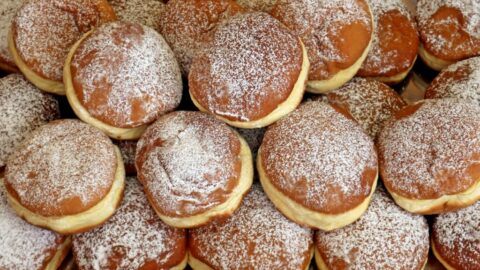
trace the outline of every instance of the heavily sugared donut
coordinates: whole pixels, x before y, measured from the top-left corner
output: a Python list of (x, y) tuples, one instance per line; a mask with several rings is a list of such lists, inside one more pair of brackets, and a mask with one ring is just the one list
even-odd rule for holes
[(318, 231), (315, 236), (315, 259), (319, 270), (335, 270), (352, 269), (373, 270), (377, 269), (392, 270), (419, 270), (423, 269), (427, 261), (429, 249), (429, 229), (426, 219), (422, 216), (408, 213), (395, 204), (383, 187), (379, 187), (374, 194), (368, 209), (362, 217), (354, 223), (343, 228), (329, 232)]
[(386, 85), (380, 82), (368, 79), (358, 78), (354, 79), (338, 89), (328, 93), (326, 96), (329, 103), (342, 107), (347, 110), (371, 137), (375, 139), (378, 133), (381, 129), (385, 121), (389, 119), (392, 115), (406, 105), (405, 101), (392, 89)]
[(64, 75), (68, 101), (79, 118), (103, 131), (112, 138), (129, 140), (139, 138), (147, 126), (161, 115), (174, 109), (179, 105), (182, 94), (182, 81), (178, 64), (173, 53), (161, 35), (151, 28), (135, 23), (118, 21), (104, 24), (95, 30), (88, 33), (72, 47), (66, 61)]
[(143, 24), (154, 29), (158, 29), (160, 19), (163, 13), (165, 6), (163, 2), (156, 0), (108, 0), (110, 4), (114, 10), (116, 15), (119, 20)]
[(260, 12), (254, 12), (236, 15), (220, 24), (215, 32), (210, 47), (197, 54), (193, 61), (189, 76), (189, 91), (193, 102), (201, 110), (212, 114), (231, 125), (242, 128), (259, 128), (271, 124), (295, 109), (299, 104), (303, 96), (309, 65), (307, 55), (301, 41), (279, 22), (267, 14)]
[(71, 238), (63, 236), (45, 229), (39, 228), (26, 222), (16, 215), (7, 202), (7, 193), (2, 179), (0, 179), (0, 269), (11, 270), (15, 269), (44, 270), (57, 269), (69, 251), (71, 246)]
[(277, 2), (282, 2), (278, 0), (237, 0), (237, 3), (246, 9), (251, 10), (269, 12), (274, 7)]
[(63, 75), (63, 67), (70, 48), (83, 34), (105, 22), (115, 20), (115, 14), (106, 0), (27, 0), (20, 8), (13, 19), (8, 42), (10, 51), (16, 64), (25, 77), (40, 89), (57, 94), (64, 94)]
[(442, 264), (449, 270), (475, 270), (480, 269), (480, 201), (473, 205), (455, 212), (445, 213), (436, 217), (432, 227), (432, 249), (435, 255)]
[(384, 126), (378, 137), (379, 158), (381, 175), (386, 187), (399, 206), (411, 212), (425, 214), (441, 213), (468, 206), (480, 199), (480, 107), (473, 102), (457, 99), (429, 99), (405, 107), (396, 113)]
[(369, 2), (374, 16), (375, 26), (372, 45), (371, 49), (364, 63), (358, 72), (357, 76), (367, 77), (371, 77), (386, 83), (398, 83), (404, 79), (412, 68), (417, 56), (419, 43), (419, 39), (414, 16), (408, 8), (405, 0), (370, 0)]
[(424, 62), (430, 67), (436, 70), (440, 70), (455, 62), (471, 57), (480, 55), (480, 6), (477, 0), (419, 0), (417, 4), (417, 19), (420, 36), (421, 45), (419, 50), (419, 54)]
[(312, 101), (303, 104), (295, 111), (268, 128), (257, 156), (257, 167), (261, 182), (268, 196), (280, 211), (295, 222), (324, 230), (333, 230), (347, 225), (358, 219), (367, 208), (377, 182), (377, 158), (373, 142), (369, 137), (347, 112), (338, 107), (330, 105), (320, 101)]
[(280, 213), (266, 196), (259, 185), (255, 184), (244, 199), (240, 207), (233, 216), (223, 221), (216, 221), (202, 227), (189, 231), (189, 265), (195, 270), (224, 269), (275, 269), (304, 270), (308, 269), (313, 253), (313, 232), (309, 229), (292, 222)]
[(369, 51), (373, 35), (373, 18), (366, 0), (331, 0), (327, 1), (315, 0), (282, 0), (272, 9), (271, 14), (281, 21), (303, 40), (308, 52), (308, 57), (311, 64), (311, 68), (308, 77), (308, 86), (307, 90), (316, 93), (324, 93), (339, 87), (351, 79), (359, 70)]
[(138, 142), (135, 162), (139, 179), (144, 186), (147, 196), (153, 207), (164, 222), (175, 227), (187, 228), (202, 225), (215, 218), (232, 214), (239, 206), (243, 196), (251, 186), (253, 175), (253, 169), (251, 152), (246, 142), (234, 131), (225, 124), (206, 114), (199, 112), (178, 111), (163, 116), (147, 129)]
[(59, 117), (59, 106), (58, 102), (52, 95), (42, 92), (37, 88), (31, 84), (20, 74), (12, 74), (0, 79), (0, 168), (4, 167), (9, 156), (14, 152), (16, 148), (31, 131), (44, 124)]
[(8, 44), (7, 39), (9, 31), (10, 31), (11, 21), (15, 14), (17, 10), (23, 2), (22, 0), (2, 0), (0, 3), (0, 70), (8, 72), (17, 72), (18, 70), (8, 49)]
[(155, 212), (150, 206), (140, 185), (135, 178), (127, 178), (124, 199), (115, 214), (103, 225), (85, 233), (74, 235), (73, 240), (73, 247), (74, 257), (79, 270), (100, 269), (132, 270), (137, 269), (163, 269), (182, 270), (187, 264), (187, 242), (185, 230), (170, 227), (159, 220)]
[(161, 33), (172, 48), (180, 64), (184, 77), (188, 76), (194, 56), (201, 51), (209, 47), (209, 43), (217, 26), (224, 20), (244, 10), (234, 0), (170, 0), (167, 4), (163, 15), (160, 19), (159, 29)]
[(120, 151), (122, 155), (122, 157), (124, 164), (125, 170), (127, 175), (136, 175), (135, 160), (136, 149), (137, 141), (116, 141), (115, 144), (118, 145)]
[(105, 135), (98, 130), (77, 120), (56, 120), (40, 127), (31, 133), (8, 159), (5, 174), (5, 182), (10, 203), (19, 216), (25, 218), (28, 222), (38, 226), (45, 227), (63, 234), (75, 233), (87, 230), (104, 222), (114, 213), (121, 199), (123, 192), (125, 174), (120, 152)]
[(480, 106), (480, 57), (476, 57), (461, 61), (451, 65), (442, 71), (432, 82), (428, 87), (425, 93), (425, 98), (455, 98), (466, 99), (475, 102)]

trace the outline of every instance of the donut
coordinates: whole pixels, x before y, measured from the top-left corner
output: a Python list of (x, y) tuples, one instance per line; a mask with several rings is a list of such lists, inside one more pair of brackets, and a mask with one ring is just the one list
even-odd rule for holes
[(73, 236), (73, 250), (75, 261), (80, 270), (89, 269), (123, 269), (127, 270), (134, 269), (163, 269), (182, 270), (187, 264), (187, 246), (186, 231), (168, 226), (159, 220), (155, 212), (149, 205), (141, 186), (135, 178), (129, 177), (126, 182), (124, 199), (115, 214), (103, 225), (90, 231)]
[(159, 19), (163, 14), (165, 6), (163, 2), (156, 0), (109, 0), (109, 2), (115, 12), (116, 15), (119, 20), (138, 23), (150, 27), (154, 29), (158, 29)]
[(256, 157), (259, 148), (263, 139), (264, 134), (266, 130), (266, 128), (251, 129), (246, 129), (236, 128), (235, 130), (243, 137), (249, 146), (251, 150), (253, 157)]
[(260, 128), (271, 124), (295, 109), (302, 100), (309, 67), (308, 57), (301, 41), (277, 20), (263, 12), (254, 12), (238, 14), (220, 24), (214, 34), (210, 47), (197, 54), (192, 63), (189, 75), (189, 94), (196, 107), (203, 111), (211, 114), (233, 126), (241, 128)]
[(0, 265), (0, 269), (26, 269), (33, 270), (56, 269), (58, 268), (69, 251), (71, 246), (71, 238), (67, 236), (63, 236), (51, 231), (31, 225), (17, 216), (7, 203), (7, 193), (2, 179), (0, 179)]
[(410, 11), (405, 0), (371, 0), (369, 1), (374, 17), (375, 27), (371, 49), (366, 59), (357, 74), (357, 76), (373, 78), (386, 83), (393, 84), (398, 83), (404, 79), (412, 68), (415, 62), (419, 45), (419, 39), (414, 16)]
[(357, 72), (366, 58), (372, 42), (374, 29), (372, 15), (366, 0), (337, 0), (323, 1), (301, 0), (286, 0), (274, 6), (270, 13), (291, 29), (294, 34), (302, 38), (308, 53), (311, 66), (308, 76), (308, 84), (307, 91), (314, 93), (325, 93), (341, 86), (351, 79)]
[(129, 175), (136, 175), (135, 161), (135, 157), (137, 141), (116, 141), (115, 143), (118, 147), (121, 153), (124, 164), (126, 174)]
[(303, 104), (296, 110), (267, 129), (257, 156), (257, 169), (263, 188), (268, 196), (279, 210), (290, 219), (300, 224), (327, 231), (343, 227), (355, 221), (364, 213), (367, 208), (376, 185), (378, 172), (377, 165), (377, 158), (373, 142), (370, 138), (347, 112), (339, 107), (319, 101), (310, 101)]
[(317, 231), (315, 235), (315, 260), (320, 270), (358, 269), (368, 270), (380, 269), (411, 270), (422, 270), (426, 264), (429, 251), (429, 229), (426, 219), (422, 216), (409, 213), (395, 204), (383, 187), (378, 187), (367, 210), (361, 218), (354, 223), (343, 228), (329, 232)]
[(469, 100), (475, 102), (480, 106), (480, 57), (474, 57), (469, 59), (460, 61), (447, 67), (439, 73), (439, 74), (428, 87), (425, 92), (425, 98), (457, 98)]
[(435, 218), (432, 228), (432, 236), (431, 243), (433, 252), (436, 257), (448, 270), (455, 269), (471, 270), (480, 269), (480, 237), (479, 233), (480, 223), (480, 201), (468, 207), (458, 211), (441, 214)]
[(396, 113), (384, 126), (378, 137), (378, 144), (380, 172), (386, 187), (398, 205), (410, 212), (422, 214), (436, 214), (465, 207), (480, 199), (480, 165), (479, 161), (480, 153), (480, 107), (475, 103), (458, 99), (428, 99), (405, 107)]
[(5, 184), (9, 201), (16, 213), (30, 223), (42, 227), (64, 234), (71, 234), (86, 231), (105, 222), (115, 211), (122, 197), (123, 193), (125, 174), (123, 164), (119, 150), (113, 145), (109, 138), (98, 130), (77, 120), (65, 120), (53, 121), (36, 129), (22, 143), (10, 157), (7, 162), (5, 173)]
[(26, 0), (13, 18), (8, 41), (8, 45), (16, 65), (29, 81), (42, 90), (61, 95), (65, 94), (62, 72), (66, 57), (71, 46), (85, 33), (91, 29), (105, 22), (115, 20), (115, 14), (106, 0)]
[(222, 269), (276, 269), (307, 270), (313, 255), (313, 230), (303, 227), (289, 220), (278, 211), (262, 190), (259, 184), (254, 184), (239, 208), (234, 215), (223, 221), (215, 221), (199, 228), (189, 230), (189, 265), (195, 270)]
[(211, 41), (212, 35), (218, 24), (224, 20), (244, 10), (234, 0), (170, 0), (166, 5), (164, 14), (159, 20), (159, 30), (171, 47), (175, 54), (181, 67), (184, 76), (187, 77), (189, 73), (193, 58), (200, 51), (209, 47), (209, 42)]
[(375, 139), (378, 133), (381, 129), (384, 123), (396, 112), (406, 105), (405, 101), (392, 89), (383, 83), (371, 79), (355, 78), (340, 88), (326, 94), (326, 98), (329, 103), (346, 109), (361, 126), (364, 130), (371, 138)]
[(47, 123), (52, 120), (59, 118), (60, 114), (58, 101), (51, 95), (43, 92), (30, 83), (21, 74), (11, 74), (0, 79), (0, 168), (4, 167), (8, 158), (29, 133), (38, 127)]
[(11, 24), (11, 21), (14, 16), (16, 12), (23, 2), (22, 0), (3, 0), (0, 4), (0, 66), (0, 71), (2, 70), (6, 72), (19, 72), (16, 66), (8, 49), (8, 44), (7, 39)]
[(267, 12), (271, 11), (277, 2), (282, 2), (278, 0), (237, 0), (237, 3), (241, 6), (248, 10), (261, 11)]
[(173, 53), (161, 35), (151, 28), (135, 23), (118, 21), (104, 24), (84, 35), (72, 48), (67, 58), (64, 71), (67, 99), (73, 110), (79, 118), (103, 131), (109, 136), (116, 139), (125, 140), (138, 139), (148, 125), (161, 115), (173, 110), (179, 105), (182, 95), (182, 81), (178, 64)]
[(225, 124), (206, 114), (199, 112), (176, 111), (161, 117), (147, 129), (138, 142), (135, 163), (139, 180), (143, 185), (148, 198), (153, 207), (161, 219), (170, 226), (182, 228), (196, 227), (207, 223), (214, 219), (231, 215), (238, 207), (244, 195), (250, 187), (253, 180), (253, 168), (251, 152), (245, 140)]
[(449, 65), (461, 60), (475, 56), (480, 56), (480, 27), (479, 23), (480, 7), (476, 1), (468, 0), (418, 0), (417, 5), (417, 20), (421, 44), (419, 50), (419, 55), (426, 65), (435, 70), (439, 71)]

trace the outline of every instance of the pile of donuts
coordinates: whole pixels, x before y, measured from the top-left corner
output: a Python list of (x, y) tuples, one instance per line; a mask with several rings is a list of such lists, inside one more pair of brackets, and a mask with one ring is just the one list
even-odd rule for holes
[[(0, 270), (108, 269), (235, 269), (406, 270), (435, 269), (480, 270), (480, 1), (473, 0), (49, 0), (1, 0), (0, 11)], [(417, 91), (418, 101), (405, 98), (406, 91)]]

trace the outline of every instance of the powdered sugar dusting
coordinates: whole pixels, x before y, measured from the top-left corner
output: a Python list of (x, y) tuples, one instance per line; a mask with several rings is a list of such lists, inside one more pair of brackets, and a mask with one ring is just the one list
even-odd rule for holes
[(469, 270), (480, 269), (480, 263), (480, 202), (478, 202), (473, 205), (457, 211), (443, 214), (437, 216), (433, 225), (433, 237), (442, 247), (442, 255), (449, 261), (456, 261), (456, 265), (464, 267)]
[(480, 105), (480, 57), (476, 57), (461, 61), (451, 65), (440, 73), (431, 84), (426, 91), (425, 96), (427, 98), (457, 98), (469, 100), (475, 102)]
[(300, 73), (302, 62), (302, 53), (301, 46), (297, 38), (290, 33), (286, 27), (266, 13), (254, 12), (236, 15), (219, 26), (215, 33), (211, 47), (199, 53), (193, 62), (189, 78), (190, 91), (200, 104), (209, 111), (217, 115), (240, 121), (249, 121), (261, 118), (273, 111), (277, 106), (288, 98)]
[(179, 263), (171, 261), (185, 256), (186, 234), (184, 230), (169, 227), (161, 221), (150, 206), (140, 185), (135, 178), (127, 178), (124, 199), (114, 215), (103, 225), (91, 231), (73, 236), (73, 249), (76, 262), (81, 269), (108, 269), (113, 260), (116, 264), (115, 269), (139, 269), (147, 263), (155, 262), (162, 269), (167, 269)]
[(279, 0), (237, 0), (238, 3), (245, 8), (257, 11), (261, 11), (268, 12), (273, 8), (278, 1)]
[[(94, 128), (77, 120), (58, 120), (42, 126), (31, 133), (29, 137), (18, 147), (16, 152), (8, 159), (5, 177), (7, 182), (18, 195), (21, 205), (41, 215), (49, 216), (66, 214), (59, 212), (66, 211), (71, 211), (71, 209), (62, 209), (62, 204), (77, 199), (81, 205), (87, 208), (97, 203), (111, 187), (116, 169), (116, 159), (113, 145), (106, 135)], [(106, 192), (99, 196), (99, 192)]]
[(8, 157), (27, 135), (36, 128), (50, 121), (59, 117), (59, 105), (56, 99), (51, 95), (42, 92), (26, 80), (22, 75), (14, 74), (0, 79), (0, 167), (4, 167)]
[(359, 78), (355, 78), (337, 90), (327, 94), (327, 99), (331, 104), (335, 104), (347, 108), (351, 114), (372, 138), (376, 138), (377, 133), (380, 131), (385, 121), (389, 119), (392, 115), (406, 104), (396, 92), (385, 84), (376, 81)]
[[(409, 116), (397, 120), (393, 119), (387, 123), (379, 136), (379, 148), (382, 177), (388, 188), (399, 194), (410, 198), (427, 199), (437, 198), (443, 195), (463, 192), (479, 180), (469, 173), (469, 168), (474, 165), (478, 166), (480, 162), (478, 158), (480, 143), (480, 108), (476, 103), (455, 99), (424, 100), (421, 107)], [(405, 108), (411, 108), (421, 105), (417, 104)]]
[(8, 48), (7, 37), (11, 27), (11, 22), (16, 12), (23, 2), (22, 0), (2, 0), (0, 3), (0, 59), (4, 59), (8, 62), (13, 64), (13, 60)]
[(239, 209), (227, 220), (223, 222), (213, 222), (201, 228), (190, 230), (190, 245), (196, 248), (190, 250), (195, 252), (193, 255), (217, 269), (304, 269), (309, 262), (313, 234), (311, 230), (300, 226), (289, 220), (278, 211), (264, 193), (259, 185), (255, 184), (244, 199)]
[(40, 269), (53, 257), (58, 246), (58, 242), (62, 240), (61, 236), (53, 232), (31, 225), (16, 215), (7, 202), (7, 197), (5, 187), (1, 178), (0, 181), (0, 269), (29, 269), (33, 270)]
[(263, 166), (270, 180), (279, 190), (292, 194), (292, 199), (312, 209), (320, 211), (328, 211), (333, 209), (346, 211), (352, 207), (352, 197), (358, 197), (362, 200), (370, 194), (373, 181), (372, 176), (368, 180), (362, 179), (365, 170), (377, 170), (377, 159), (372, 140), (361, 128), (356, 122), (342, 115), (329, 105), (319, 101), (305, 103), (287, 117), (279, 121), (267, 130), (261, 148)]
[(157, 0), (109, 0), (109, 2), (113, 8), (119, 20), (133, 22), (142, 24), (150, 27), (156, 29), (158, 28), (158, 22), (163, 13), (164, 7), (165, 9), (165, 4)]
[(175, 112), (162, 117), (149, 128), (137, 144), (136, 165), (140, 179), (158, 207), (163, 214), (176, 216), (191, 215), (205, 211), (224, 202), (231, 193), (232, 186), (236, 185), (238, 180), (237, 168), (240, 162), (239, 157), (239, 142), (234, 132), (224, 124), (210, 116), (197, 112)]
[(162, 114), (172, 110), (180, 103), (182, 91), (182, 83), (180, 71), (174, 55), (161, 35), (151, 28), (130, 22), (112, 22), (101, 26), (86, 39), (82, 43), (77, 50), (72, 61), (72, 74), (75, 85), (81, 86), (81, 90), (76, 87), (77, 92), (81, 93), (79, 99), (92, 116), (117, 127), (133, 127), (142, 125), (153, 121)]
[(317, 231), (315, 238), (316, 245), (329, 269), (339, 269), (333, 265), (342, 265), (344, 269), (367, 269), (418, 270), (423, 269), (424, 264), (427, 259), (429, 247), (429, 235), (428, 224), (423, 216), (411, 214), (397, 206), (381, 186), (374, 195), (368, 209), (362, 217), (354, 223), (343, 228), (329, 232)]

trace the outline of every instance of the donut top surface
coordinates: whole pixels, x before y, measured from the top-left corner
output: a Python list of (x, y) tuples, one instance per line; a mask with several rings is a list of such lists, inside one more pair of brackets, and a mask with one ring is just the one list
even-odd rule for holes
[(426, 50), (432, 54), (442, 59), (455, 61), (480, 54), (480, 3), (475, 0), (419, 0), (417, 4), (417, 18), (421, 40)]
[(433, 240), (435, 244), (435, 248), (442, 258), (446, 260), (448, 264), (457, 269), (473, 270), (480, 269), (480, 201), (473, 205), (463, 209), (456, 211), (442, 214), (436, 217), (433, 226)]
[(0, 42), (1, 40), (0, 47), (0, 63), (2, 62), (11, 66), (15, 66), (11, 55), (8, 48), (7, 38), (10, 30), (12, 20), (17, 10), (23, 2), (22, 0), (2, 0), (0, 3)]
[(137, 23), (125, 22), (112, 22), (101, 26), (91, 33), (78, 47), (71, 62), (72, 79), (76, 95), (81, 103), (93, 117), (105, 123), (116, 127), (127, 128), (136, 127), (152, 122), (162, 114), (172, 110), (180, 103), (182, 92), (182, 83), (180, 71), (174, 55), (162, 36), (152, 29)]
[(342, 213), (352, 209), (362, 203), (371, 192), (373, 184), (377, 176), (377, 158), (373, 142), (357, 123), (345, 112), (340, 109), (319, 101), (305, 103), (292, 113), (269, 127), (264, 137), (260, 152), (263, 170), (274, 187), (294, 201), (310, 209), (324, 213), (331, 214)]
[(163, 2), (156, 0), (109, 0), (110, 4), (114, 10), (116, 15), (119, 20), (133, 22), (142, 24), (152, 28), (157, 29), (158, 27), (158, 21), (163, 12), (165, 5)]
[(302, 68), (303, 58), (301, 43), (282, 23), (263, 12), (251, 12), (237, 15), (225, 21), (219, 25), (215, 33), (210, 47), (199, 53), (193, 62), (189, 76), (189, 85), (191, 95), (203, 108), (212, 113), (230, 120), (246, 122), (263, 118), (273, 111), (289, 97), (298, 79)]
[(372, 42), (372, 46), (368, 55), (359, 72), (359, 76), (380, 77), (384, 77), (393, 76), (406, 71), (413, 65), (416, 58), (419, 44), (419, 40), (414, 17), (406, 5), (406, 0), (370, 0), (369, 2), (374, 18), (375, 28)]
[(24, 207), (37, 214), (45, 216), (57, 216), (77, 214), (86, 210), (97, 204), (109, 191), (113, 182), (117, 166), (117, 162), (114, 147), (109, 138), (98, 130), (77, 120), (57, 120), (38, 128), (29, 135), (10, 157), (6, 164), (5, 181), (8, 192)]
[(387, 122), (380, 133), (378, 142), (381, 174), (386, 186), (390, 191), (407, 198), (416, 199), (434, 199), (447, 195), (464, 192), (480, 179), (480, 108), (476, 103), (455, 99), (430, 99), (406, 107), (395, 114), (394, 118)]
[(40, 76), (50, 80), (58, 81), (62, 81), (64, 63), (70, 48), (84, 33), (106, 21), (110, 21), (115, 19), (115, 15), (105, 0), (28, 0), (23, 4), (14, 17), (11, 28), (16, 49), (22, 59), (30, 69)]
[(228, 199), (234, 188), (238, 185), (241, 166), (240, 153), (240, 141), (234, 131), (225, 124), (208, 115), (198, 112), (177, 111), (163, 116), (148, 128), (137, 144), (136, 167), (140, 182), (144, 185), (147, 194), (158, 212), (163, 215), (177, 217), (189, 216), (202, 213), (224, 202)]
[(278, 0), (237, 0), (238, 4), (247, 9), (258, 11), (261, 11), (268, 12), (274, 7), (277, 2), (281, 2)]
[(406, 102), (392, 89), (386, 85), (378, 81), (359, 78), (354, 78), (342, 87), (327, 94), (327, 99), (329, 103), (343, 107), (349, 111), (349, 112), (372, 138), (376, 138), (376, 136), (383, 126), (384, 123), (396, 112), (406, 105)]
[(425, 98), (457, 98), (470, 100), (475, 102), (480, 106), (480, 57), (476, 57), (461, 61), (451, 65), (442, 71), (432, 82), (425, 92)]
[(376, 191), (368, 208), (364, 215), (356, 222), (343, 228), (329, 232), (317, 231), (315, 238), (315, 244), (324, 262), (330, 270), (351, 269), (362, 269), (367, 270), (371, 269), (400, 270), (422, 270), (428, 256), (429, 246), (429, 231), (426, 219), (422, 216), (409, 213), (397, 206), (384, 189), (380, 186)]
[(196, 229), (189, 230), (189, 250), (193, 256), (215, 269), (305, 269), (310, 261), (310, 254), (313, 243), (313, 232), (309, 229), (301, 226), (289, 220), (278, 211), (264, 193), (259, 185), (255, 184), (245, 197), (239, 209), (229, 218), (224, 221), (217, 221)]
[(7, 201), (7, 197), (5, 187), (3, 183), (3, 179), (0, 179), (0, 265), (0, 269), (19, 269), (40, 270), (44, 268), (48, 262), (52, 259), (56, 252), (58, 247), (64, 239), (60, 235), (45, 229), (34, 226), (28, 223), (19, 217), (10, 206)]
[(59, 117), (59, 106), (58, 102), (52, 95), (42, 92), (37, 88), (28, 82), (22, 75), (16, 74), (12, 74), (0, 79), (0, 167), (4, 167), (6, 163), (8, 156), (13, 153), (15, 148), (23, 141), (28, 134), (36, 128), (53, 120)]
[(160, 24), (159, 27), (160, 31), (172, 48), (179, 62), (182, 69), (183, 75), (188, 76), (191, 64), (194, 57), (197, 53), (207, 48), (209, 43), (218, 24), (236, 14), (243, 11), (242, 7), (232, 0), (170, 0), (166, 5), (164, 14), (159, 19)]
[(281, 21), (297, 35), (301, 37), (307, 49), (311, 67), (309, 75), (309, 80), (325, 80), (331, 78), (340, 71), (348, 68), (354, 64), (360, 57), (368, 46), (371, 40), (373, 31), (372, 24), (372, 16), (369, 9), (368, 3), (364, 0), (331, 0), (327, 1), (319, 0), (279, 0), (278, 4), (272, 9), (271, 14)]
[(134, 269), (168, 269), (181, 263), (186, 254), (186, 234), (184, 230), (169, 227), (161, 221), (150, 206), (140, 185), (135, 178), (127, 178), (124, 199), (114, 215), (103, 225), (88, 232), (75, 235), (73, 239), (73, 251), (76, 262), (81, 269), (123, 269), (127, 270)]

